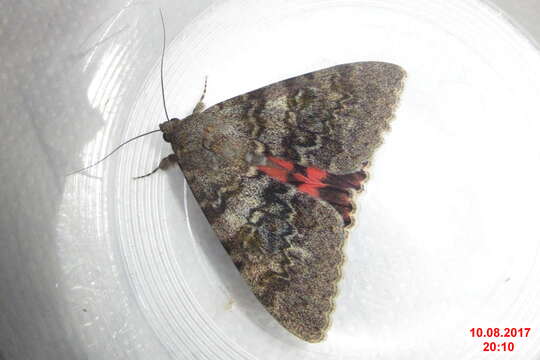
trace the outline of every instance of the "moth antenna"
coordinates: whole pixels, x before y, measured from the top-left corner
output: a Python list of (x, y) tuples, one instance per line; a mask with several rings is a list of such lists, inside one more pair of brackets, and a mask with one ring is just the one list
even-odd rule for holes
[(72, 172), (67, 174), (66, 177), (83, 171), (93, 167), (99, 164), (105, 160), (112, 155), (122, 147), (130, 142), (142, 137), (156, 132), (160, 132), (161, 130), (160, 129), (156, 129), (139, 135), (132, 138), (124, 142), (119, 145), (104, 157), (96, 162), (88, 166), (78, 170)]
[(207, 84), (208, 76), (205, 76), (204, 88), (201, 96), (193, 111), (193, 114), (197, 113), (201, 113), (204, 110), (205, 106), (204, 102), (203, 101), (206, 94), (207, 88)]
[(163, 71), (164, 65), (164, 59), (166, 44), (166, 33), (164, 19), (163, 14), (161, 8), (159, 10), (161, 19), (163, 35), (163, 39), (162, 50), (160, 68), (160, 78), (161, 84), (162, 98), (163, 106), (165, 114), (167, 121), (170, 119), (168, 113), (166, 105), (165, 95), (164, 84), (164, 69)]
[(203, 92), (199, 101), (199, 103), (202, 103), (205, 97), (207, 91), (207, 87), (208, 77), (206, 74), (205, 79)]
[[(162, 51), (160, 65), (160, 78), (162, 97), (163, 106), (167, 122), (169, 121), (169, 117), (165, 99), (164, 80), (164, 59), (166, 44), (166, 33), (164, 19), (162, 10), (163, 9), (159, 8), (163, 34), (163, 38)], [(124, 142), (119, 145), (108, 154), (104, 157), (96, 162), (88, 166), (78, 170), (72, 172), (67, 174), (66, 177), (84, 171), (93, 167), (99, 164), (105, 160), (112, 155), (122, 147), (130, 142), (135, 140), (139, 138), (153, 133), (162, 131), (160, 129), (156, 129), (139, 135), (132, 138)]]

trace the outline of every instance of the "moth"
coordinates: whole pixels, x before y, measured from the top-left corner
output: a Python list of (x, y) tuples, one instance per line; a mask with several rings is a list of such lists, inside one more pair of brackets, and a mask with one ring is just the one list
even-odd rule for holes
[(355, 196), (362, 191), (368, 176), (367, 168), (374, 151), (381, 144), (383, 132), (389, 128), (406, 73), (399, 66), (380, 62), (360, 62), (340, 65), (288, 79), (233, 98), (182, 119), (172, 119), (160, 125), (164, 140), (171, 144), (173, 152), (167, 160), (178, 163), (195, 197), (218, 238), (256, 297), (282, 326), (298, 337), (310, 343), (323, 340), (328, 329), (344, 258), (344, 246), (349, 231), (354, 224)]
[(381, 62), (357, 62), (327, 68), (281, 81), (219, 103), (204, 110), (202, 98), (192, 114), (182, 119), (172, 118), (159, 126), (165, 141), (171, 144), (172, 151), (151, 174), (172, 164), (178, 164), (213, 230), (256, 297), (282, 326), (301, 339), (315, 343), (323, 340), (329, 327), (344, 260), (344, 246), (349, 232), (355, 221), (355, 196), (361, 192), (368, 177), (367, 167), (393, 116), (404, 83), (405, 71), (397, 65)]

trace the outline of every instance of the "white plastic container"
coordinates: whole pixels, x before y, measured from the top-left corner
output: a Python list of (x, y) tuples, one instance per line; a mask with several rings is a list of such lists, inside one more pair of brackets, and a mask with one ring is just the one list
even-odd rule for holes
[[(540, 8), (534, 1), (497, 1), (507, 14), (486, 3), (474, 0), (280, 0), (178, 1), (5, 2), (2, 6), (0, 78), (1, 190), (0, 295), (0, 359), (77, 359), (333, 359), (537, 359), (540, 355), (540, 300), (539, 226), (540, 189), (538, 104), (540, 99), (540, 54), (524, 31), (540, 34), (536, 21)], [(123, 141), (164, 122), (158, 67), (163, 39), (158, 8), (162, 7), (166, 23), (165, 88), (169, 115), (181, 118), (191, 112), (201, 94), (205, 75), (209, 77), (206, 101), (209, 105), (292, 76), (345, 62), (374, 60), (399, 63), (409, 74), (397, 116), (374, 160), (366, 193), (359, 198), (358, 225), (350, 237), (334, 322), (325, 343), (309, 345), (289, 334), (276, 323), (250, 292), (212, 232), (177, 168), (136, 182), (131, 178), (148, 172), (171, 151), (158, 134), (133, 143), (96, 168), (67, 178), (63, 175), (99, 159)], [(470, 328), (533, 328), (528, 338), (472, 338)], [(515, 351), (483, 352), (483, 342), (515, 342)]]

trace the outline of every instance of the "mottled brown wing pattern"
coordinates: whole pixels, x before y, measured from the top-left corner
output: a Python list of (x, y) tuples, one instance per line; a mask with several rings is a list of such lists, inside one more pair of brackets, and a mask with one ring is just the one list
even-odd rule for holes
[(196, 198), (221, 242), (256, 296), (271, 314), (288, 330), (306, 341), (317, 342), (323, 339), (329, 326), (344, 257), (343, 248), (347, 235), (347, 225), (354, 212), (354, 194), (361, 190), (366, 177), (364, 169), (382, 138), (382, 132), (387, 129), (400, 92), (405, 74), (399, 66), (385, 63), (368, 62), (341, 65), (285, 80), (228, 100), (181, 120), (174, 119), (161, 125), (165, 140), (171, 143), (181, 168)]

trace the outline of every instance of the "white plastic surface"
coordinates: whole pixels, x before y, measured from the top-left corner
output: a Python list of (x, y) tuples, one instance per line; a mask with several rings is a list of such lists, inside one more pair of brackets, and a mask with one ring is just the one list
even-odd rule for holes
[[(540, 57), (536, 48), (497, 11), (477, 1), (411, 0), (295, 0), (259, 1), (237, 0), (211, 3), (205, 2), (95, 2), (34, 7), (8, 6), (9, 33), (2, 36), (11, 52), (0, 71), (6, 101), (2, 105), (2, 194), (0, 266), (3, 287), (0, 302), (0, 358), (11, 359), (426, 359), (536, 359), (540, 357), (540, 229), (537, 225), (540, 205), (540, 157), (538, 107), (540, 96)], [(159, 60), (162, 35), (158, 7), (162, 6), (169, 40), (165, 61), (165, 85), (169, 115), (181, 118), (191, 112), (201, 93), (205, 74), (209, 79), (206, 103), (210, 105), (282, 79), (345, 62), (384, 61), (400, 64), (409, 74), (395, 121), (374, 161), (366, 193), (359, 197), (358, 225), (351, 236), (333, 324), (326, 343), (308, 345), (281, 328), (251, 294), (211, 230), (177, 168), (136, 182), (131, 177), (149, 172), (170, 150), (157, 133), (132, 144), (103, 164), (85, 173), (66, 178), (62, 175), (98, 159), (126, 139), (152, 129), (164, 121), (159, 82)], [(512, 339), (517, 347), (512, 354), (482, 352), (484, 339), (472, 339), (468, 330), (473, 327), (532, 327), (529, 339)]]

